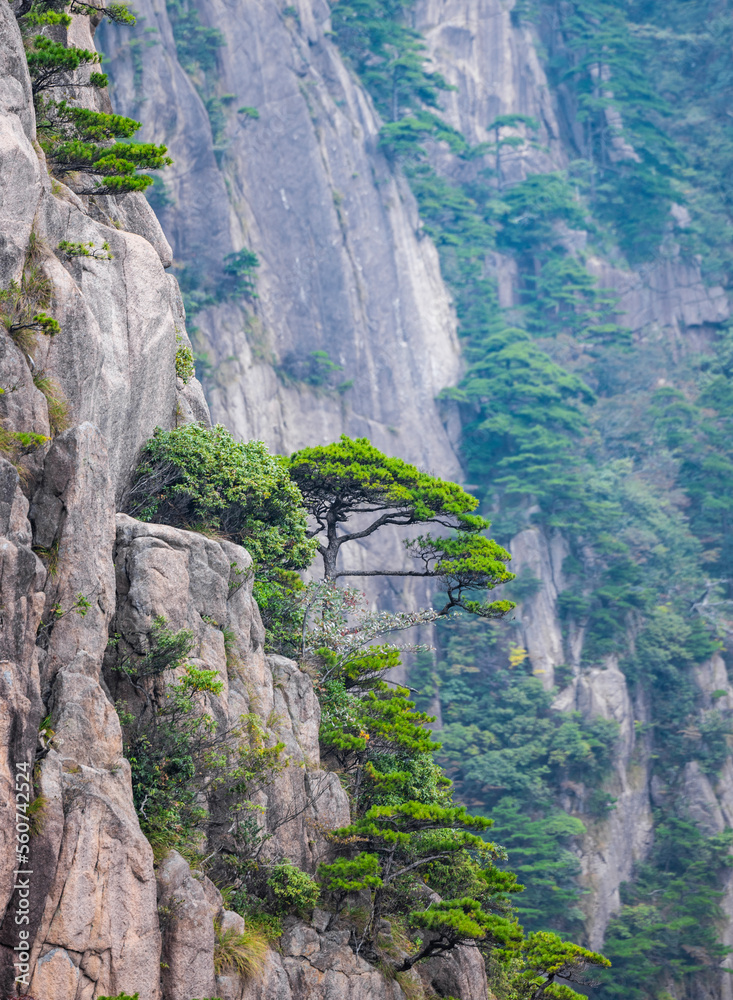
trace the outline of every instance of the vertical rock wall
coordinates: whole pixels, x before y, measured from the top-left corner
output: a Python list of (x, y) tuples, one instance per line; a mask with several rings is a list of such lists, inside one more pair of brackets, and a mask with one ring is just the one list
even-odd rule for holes
[[(192, 419), (210, 420), (200, 385), (175, 378), (176, 344), (188, 343), (177, 284), (165, 271), (171, 251), (145, 199), (132, 193), (120, 199), (80, 197), (49, 175), (36, 136), (29, 81), (20, 33), (8, 4), (0, 7), (0, 288), (35, 269), (52, 291), (48, 310), (61, 324), (57, 336), (21, 344), (0, 326), (0, 424), (4, 431), (37, 434), (41, 440), (10, 461), (0, 461), (0, 988), (13, 996), (20, 929), (27, 930), (30, 958), (21, 991), (49, 1000), (90, 1000), (101, 995), (138, 994), (142, 1000), (189, 1000), (194, 995), (250, 1000), (275, 992), (283, 1000), (315, 1000), (325, 993), (348, 1000), (404, 1000), (400, 985), (353, 955), (346, 932), (315, 916), (313, 928), (291, 919), (282, 957), (273, 951), (259, 980), (216, 974), (216, 932), (242, 934), (244, 918), (226, 909), (219, 889), (174, 851), (154, 865), (153, 851), (139, 828), (115, 698), (141, 709), (120, 664), (129, 653), (146, 653), (154, 620), (163, 615), (172, 629), (188, 628), (193, 635), (192, 664), (217, 673), (223, 686), (206, 707), (225, 728), (256, 715), (269, 740), (283, 742), (286, 767), (252, 796), (264, 838), (263, 857), (291, 860), (311, 872), (326, 850), (325, 832), (349, 822), (349, 802), (336, 775), (320, 769), (318, 738), (320, 711), (311, 680), (289, 659), (264, 656), (262, 623), (252, 595), (251, 558), (238, 545), (116, 514), (143, 444), (158, 425), (168, 429)], [(424, 971), (425, 981), (452, 984), (466, 1000), (487, 1000), (483, 963), (470, 950)], [(42, 371), (67, 403), (66, 430), (51, 429), (46, 398), (32, 379)], [(109, 245), (113, 259), (79, 258), (70, 263), (58, 246), (62, 240)], [(73, 44), (93, 45), (88, 21), (77, 17), (68, 32)], [(220, 851), (228, 849), (231, 825), (215, 816), (211, 836)], [(21, 810), (15, 811), (17, 773), (29, 778), (19, 783)], [(15, 848), (28, 843), (27, 864)], [(26, 817), (26, 798), (33, 800), (33, 818)]]
[[(245, 438), (260, 438), (278, 452), (336, 439), (341, 432), (369, 436), (379, 447), (447, 474), (458, 474), (458, 463), (434, 399), (442, 388), (454, 382), (461, 367), (450, 300), (441, 279), (435, 247), (421, 236), (414, 200), (404, 180), (394, 174), (376, 147), (379, 124), (368, 98), (345, 68), (329, 36), (329, 6), (322, 0), (304, 0), (284, 13), (275, 1), (237, 6), (215, 2), (198, 10), (202, 23), (221, 32), (226, 44), (216, 51), (216, 91), (226, 95), (226, 120), (216, 148), (201, 96), (178, 62), (169, 17), (163, 0), (146, 0), (137, 8), (147, 47), (139, 69), (125, 29), (105, 27), (101, 45), (109, 56), (115, 106), (145, 122), (141, 136), (166, 142), (176, 163), (165, 175), (174, 204), (160, 213), (179, 262), (218, 280), (224, 256), (245, 246), (258, 252), (257, 298), (249, 303), (223, 301), (202, 311), (196, 318), (220, 367), (210, 398), (213, 416)], [(315, 351), (324, 351), (342, 368), (337, 381), (353, 382), (351, 389), (313, 389), (287, 377), (288, 365), (301, 363)], [(257, 121), (235, 110), (240, 106), (257, 108)]]
[[(455, 433), (433, 400), (441, 387), (455, 383), (460, 367), (449, 298), (441, 282), (434, 247), (422, 236), (412, 197), (375, 148), (378, 123), (368, 99), (344, 67), (328, 36), (328, 7), (319, 1), (282, 9), (269, 1), (254, 5), (201, 4), (197, 9), (203, 25), (221, 30), (227, 43), (217, 54), (220, 96), (230, 94), (222, 134), (214, 135), (203, 99), (179, 62), (168, 13), (162, 0), (144, 0), (137, 51), (121, 29), (104, 28), (103, 47), (109, 55), (117, 109), (145, 120), (144, 138), (168, 143), (176, 163), (166, 178), (173, 202), (159, 213), (180, 262), (217, 280), (225, 254), (246, 246), (259, 254), (258, 298), (245, 304), (223, 300), (204, 309), (195, 319), (208, 336), (218, 371), (211, 390), (212, 413), (243, 437), (260, 437), (278, 451), (335, 438), (339, 432), (369, 435), (377, 445), (447, 475), (460, 475), (453, 447)], [(608, 790), (618, 801), (609, 819), (590, 824), (581, 855), (587, 896), (587, 939), (597, 947), (619, 900), (619, 886), (649, 849), (655, 789), (651, 785), (648, 746), (636, 736), (634, 722), (648, 721), (647, 706), (633, 702), (622, 674), (611, 660), (580, 669), (583, 633), (563, 635), (556, 605), (562, 582), (563, 541), (530, 529), (513, 541), (514, 570), (525, 568), (542, 581), (542, 588), (520, 608), (524, 638), (533, 669), (550, 688), (558, 665), (572, 666), (575, 677), (558, 699), (557, 707), (617, 719), (622, 730), (621, 751)], [(513, 21), (510, 7), (497, 0), (419, 0), (414, 25), (425, 35), (434, 66), (457, 88), (445, 96), (448, 119), (475, 143), (491, 139), (486, 127), (498, 114), (519, 113), (535, 116), (540, 125), (538, 146), (506, 151), (501, 163), (503, 182), (510, 183), (530, 173), (562, 168), (568, 159), (566, 114), (549, 90), (531, 32)], [(724, 291), (704, 286), (696, 269), (668, 256), (657, 258), (635, 271), (625, 271), (597, 258), (588, 261), (601, 286), (618, 291), (625, 322), (639, 343), (663, 343), (676, 355), (699, 349), (730, 310)], [(725, 772), (716, 788), (692, 767), (685, 785), (701, 829), (714, 830), (730, 822), (733, 776)], [(288, 358), (305, 359), (313, 350), (325, 350), (355, 385), (341, 394), (325, 388), (315, 391), (282, 376)], [(513, 301), (512, 268), (499, 260), (504, 305)], [(727, 687), (727, 680), (700, 677), (702, 692)], [(238, 106), (257, 107), (259, 120), (235, 112)], [(727, 894), (724, 907), (733, 913), (733, 894)], [(568, 789), (566, 808), (579, 808)], [(38, 403), (37, 427), (43, 427), (42, 403)]]

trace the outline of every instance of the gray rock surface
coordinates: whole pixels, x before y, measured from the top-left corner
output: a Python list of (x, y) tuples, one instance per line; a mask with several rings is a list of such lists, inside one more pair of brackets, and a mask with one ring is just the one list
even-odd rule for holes
[[(255, 712), (273, 741), (282, 741), (290, 763), (273, 783), (255, 794), (252, 801), (264, 807), (263, 832), (271, 835), (264, 848), (264, 857), (287, 858), (311, 871), (324, 848), (320, 831), (349, 824), (349, 804), (335, 774), (320, 770), (318, 738), (320, 711), (310, 678), (288, 659), (263, 654), (264, 633), (256, 603), (252, 599), (251, 557), (241, 546), (166, 526), (142, 523), (122, 514), (117, 515), (116, 567), (118, 602), (113, 631), (119, 635), (118, 656), (127, 650), (142, 653), (155, 616), (165, 616), (171, 629), (192, 629), (195, 644), (189, 661), (199, 668), (217, 671), (223, 686), (220, 696), (208, 696), (213, 715), (233, 727), (242, 716)], [(131, 687), (108, 667), (106, 677), (114, 697), (131, 697)], [(222, 631), (225, 626), (234, 638), (227, 652)]]
[[(334, 440), (342, 432), (368, 436), (380, 447), (451, 476), (459, 467), (434, 397), (456, 380), (460, 365), (450, 300), (441, 280), (435, 247), (421, 236), (413, 198), (404, 180), (394, 175), (376, 147), (379, 124), (370, 103), (343, 64), (328, 36), (329, 6), (321, 0), (302, 0), (296, 17), (286, 16), (275, 2), (241, 6), (235, 19), (225, 3), (210, 3), (202, 14), (208, 26), (223, 31), (227, 44), (218, 51), (217, 79), (223, 93), (238, 95), (230, 105), (217, 165), (209, 122), (200, 97), (178, 63), (168, 16), (163, 0), (146, 0), (138, 7), (145, 28), (157, 44), (147, 50), (141, 77), (137, 76), (126, 32), (105, 26), (102, 35), (119, 109), (145, 121), (143, 137), (167, 141), (176, 164), (163, 174), (176, 204), (160, 211), (178, 261), (220, 277), (223, 256), (246, 245), (258, 252), (257, 299), (249, 305), (223, 302), (196, 315), (220, 370), (210, 396), (213, 416), (244, 437), (259, 438), (278, 451)], [(322, 349), (343, 369), (337, 380), (354, 382), (343, 394), (284, 383), (275, 367)], [(260, 118), (255, 122), (235, 112), (238, 105), (256, 106)]]

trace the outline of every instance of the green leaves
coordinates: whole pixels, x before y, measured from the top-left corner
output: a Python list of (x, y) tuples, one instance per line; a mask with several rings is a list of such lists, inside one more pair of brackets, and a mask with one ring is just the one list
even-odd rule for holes
[(691, 822), (668, 817), (657, 825), (651, 857), (640, 868), (635, 883), (622, 886), (622, 910), (612, 919), (607, 936), (605, 949), (613, 963), (613, 973), (602, 974), (600, 996), (607, 999), (639, 1000), (661, 997), (666, 984), (671, 978), (687, 987), (698, 987), (706, 981), (717, 984), (720, 961), (731, 951), (718, 940), (717, 923), (721, 916), (722, 886), (731, 865), (730, 847), (733, 836), (730, 830), (708, 838)]
[(72, 73), (81, 66), (99, 63), (101, 58), (99, 53), (75, 47), (67, 47), (43, 35), (36, 35), (25, 53), (32, 82), (32, 89), (34, 96), (51, 87), (62, 85), (61, 77), (65, 74)]
[(77, 170), (104, 177), (105, 181), (80, 194), (109, 194), (144, 189), (153, 183), (153, 178), (136, 172), (140, 169), (159, 169), (173, 162), (166, 154), (166, 147), (147, 143), (125, 143), (112, 140), (131, 137), (140, 126), (139, 122), (117, 115), (111, 115), (71, 106), (65, 101), (57, 102), (49, 100), (39, 102), (37, 108), (40, 143), (54, 171), (63, 175)]
[(158, 429), (143, 449), (143, 461), (130, 496), (130, 510), (144, 520), (157, 520), (177, 526), (217, 531), (246, 547), (260, 567), (305, 568), (314, 555), (314, 543), (307, 538), (305, 514), (298, 488), (289, 478), (284, 460), (270, 454), (261, 442), (238, 443), (221, 424), (209, 429), (200, 424), (189, 424), (169, 432)]
[(332, 7), (332, 23), (335, 39), (341, 50), (354, 67), (372, 96), (382, 117), (389, 122), (396, 122), (405, 116), (418, 111), (424, 106), (436, 107), (440, 91), (450, 88), (439, 74), (429, 72), (426, 68), (425, 47), (418, 32), (405, 24), (405, 15), (411, 7), (409, 0), (341, 0)]
[(379, 857), (375, 854), (363, 852), (353, 859), (340, 858), (331, 865), (321, 864), (317, 871), (325, 892), (346, 893), (359, 892), (366, 889), (373, 889), (381, 887), (383, 883), (379, 873)]
[(556, 983), (557, 978), (582, 985), (585, 981), (584, 973), (588, 965), (603, 968), (610, 968), (611, 962), (604, 956), (562, 939), (552, 932), (538, 931), (528, 935), (522, 947), (522, 958), (527, 968), (518, 978), (534, 988), (533, 997), (550, 997), (556, 1000), (577, 1000), (586, 994), (581, 994), (562, 983)]
[(488, 942), (494, 947), (499, 947), (507, 956), (516, 951), (523, 937), (521, 928), (515, 920), (493, 913), (484, 913), (479, 902), (470, 898), (432, 902), (428, 910), (410, 912), (409, 919), (410, 926), (427, 932), (433, 936), (417, 955), (410, 956), (401, 968), (405, 970), (421, 959), (445, 952), (461, 943)]
[(400, 459), (386, 456), (364, 438), (353, 440), (343, 434), (339, 442), (329, 445), (303, 449), (291, 456), (289, 464), (291, 478), (298, 486), (311, 513), (324, 524), (329, 511), (341, 522), (358, 513), (392, 510), (391, 523), (416, 523), (440, 518), (455, 519), (476, 509), (477, 501), (456, 484), (428, 475)]
[[(290, 473), (302, 492), (308, 511), (327, 537), (317, 545), (323, 559), (326, 580), (344, 576), (417, 576), (438, 578), (448, 597), (440, 615), (458, 607), (486, 617), (500, 617), (513, 607), (512, 602), (500, 601), (489, 604), (468, 598), (471, 592), (490, 589), (513, 578), (501, 560), (509, 560), (509, 554), (494, 542), (479, 533), (490, 526), (489, 521), (472, 513), (478, 501), (458, 485), (424, 473), (400, 459), (385, 456), (364, 439), (352, 440), (343, 435), (339, 443), (299, 451), (290, 458)], [(359, 572), (339, 570), (337, 564), (340, 547), (347, 542), (368, 536), (385, 524), (406, 525), (433, 522), (456, 530), (453, 536), (443, 538), (425, 535), (404, 544), (419, 566), (415, 569), (381, 568)], [(350, 533), (337, 529), (352, 518), (362, 514), (377, 515), (367, 526)]]
[(318, 885), (311, 876), (291, 863), (286, 861), (275, 865), (267, 881), (267, 886), (274, 896), (276, 911), (282, 914), (293, 912), (304, 914), (310, 912), (318, 901), (319, 893)]
[(256, 297), (255, 286), (255, 271), (260, 263), (256, 253), (245, 248), (239, 251), (229, 254), (224, 257), (223, 269), (226, 276), (226, 281), (221, 290), (227, 298), (246, 296), (251, 298)]

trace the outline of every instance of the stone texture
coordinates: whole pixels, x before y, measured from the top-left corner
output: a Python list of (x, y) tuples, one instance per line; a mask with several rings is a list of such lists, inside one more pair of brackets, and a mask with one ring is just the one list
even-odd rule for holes
[[(241, 546), (162, 525), (146, 524), (119, 513), (116, 554), (118, 604), (113, 630), (120, 635), (119, 655), (127, 650), (142, 653), (155, 616), (164, 615), (171, 629), (191, 628), (195, 643), (190, 663), (217, 672), (224, 688), (219, 696), (208, 696), (210, 710), (223, 724), (235, 725), (243, 714), (257, 713), (274, 741), (282, 741), (291, 764), (269, 785), (253, 795), (253, 802), (264, 807), (263, 831), (271, 835), (263, 850), (263, 856), (278, 859), (285, 857), (312, 871), (324, 847), (322, 832), (349, 823), (348, 800), (335, 774), (320, 770), (318, 744), (319, 708), (310, 678), (284, 657), (265, 657), (263, 647), (264, 633), (256, 604), (252, 598), (251, 558)], [(114, 697), (133, 697), (129, 684), (111, 669), (111, 662), (105, 674)], [(234, 637), (228, 658), (221, 629), (226, 626)], [(226, 837), (227, 823), (222, 823), (221, 837)], [(241, 571), (238, 577), (232, 569), (233, 564)]]
[(485, 964), (481, 953), (475, 948), (468, 946), (460, 946), (453, 951), (443, 956), (430, 959), (414, 968), (422, 981), (440, 997), (459, 997), (463, 1000), (485, 1000), (489, 996)]
[(211, 997), (215, 995), (214, 951), (215, 937), (213, 917), (203, 886), (194, 878), (188, 865), (177, 852), (171, 851), (158, 868), (158, 904), (164, 931), (162, 978), (163, 992), (166, 1000), (190, 1000), (191, 996)]
[(525, 646), (531, 663), (533, 673), (540, 678), (546, 690), (551, 690), (555, 683), (554, 669), (565, 662), (562, 633), (557, 615), (557, 595), (563, 589), (562, 576), (562, 559), (565, 553), (563, 549), (553, 553), (551, 544), (538, 528), (528, 528), (513, 537), (510, 548), (512, 558), (511, 571), (520, 576), (525, 575), (534, 578), (539, 584), (537, 591), (521, 602), (517, 615), (521, 620)]
[(599, 819), (587, 814), (587, 797), (595, 790), (593, 786), (566, 784), (562, 805), (569, 812), (579, 814), (588, 832), (580, 841), (580, 857), (583, 883), (591, 892), (580, 901), (586, 915), (586, 936), (591, 948), (600, 949), (609, 919), (620, 907), (619, 885), (631, 877), (635, 865), (645, 858), (653, 842), (652, 815), (649, 794), (650, 748), (646, 739), (638, 738), (635, 731), (635, 720), (646, 721), (645, 705), (632, 701), (624, 676), (613, 657), (604, 667), (584, 670), (565, 694), (574, 693), (574, 698), (557, 707), (579, 711), (585, 719), (602, 718), (614, 720), (619, 724), (619, 741), (612, 774), (604, 783), (603, 789), (616, 800), (606, 817)]
[(507, 148), (502, 153), (500, 168), (503, 183), (513, 183), (532, 173), (544, 172), (565, 164), (565, 153), (559, 141), (560, 133), (550, 89), (536, 49), (536, 41), (529, 26), (519, 27), (512, 23), (511, 5), (498, 0), (473, 0), (467, 3), (456, 0), (419, 0), (415, 7), (414, 25), (425, 36), (433, 66), (457, 89), (444, 95), (441, 104), (451, 125), (460, 130), (474, 144), (494, 141), (494, 135), (486, 128), (498, 115), (523, 114), (535, 119), (540, 127), (537, 133), (517, 132), (539, 140), (539, 150), (529, 143), (516, 149)]
[[(6, 914), (13, 899), (13, 869), (17, 868), (15, 850), (15, 792), (17, 763), (32, 768), (39, 722), (43, 713), (38, 665), (38, 650), (33, 640), (43, 612), (46, 572), (31, 548), (31, 530), (27, 518), (28, 503), (20, 489), (17, 471), (6, 461), (0, 458), (0, 604), (2, 619), (0, 630), (0, 773), (0, 914)], [(8, 974), (13, 961), (9, 949), (17, 942), (13, 920), (14, 910), (0, 925), (0, 987), (9, 992)]]
[[(210, 395), (213, 416), (244, 437), (260, 438), (279, 452), (336, 439), (341, 432), (369, 436), (378, 446), (449, 476), (460, 469), (434, 399), (441, 388), (454, 382), (461, 366), (450, 302), (440, 276), (435, 248), (420, 232), (414, 201), (404, 180), (395, 176), (377, 149), (378, 119), (327, 35), (330, 7), (322, 0), (301, 0), (297, 18), (285, 16), (274, 1), (239, 7), (236, 19), (225, 2), (210, 3), (201, 14), (207, 26), (221, 29), (228, 43), (218, 51), (217, 77), (224, 92), (237, 93), (237, 104), (258, 107), (258, 122), (227, 112), (225, 151), (216, 161), (209, 121), (197, 92), (178, 64), (168, 16), (163, 0), (147, 0), (139, 7), (142, 29), (159, 43), (147, 50), (141, 78), (136, 77), (127, 33), (106, 25), (102, 30), (118, 109), (145, 121), (142, 138), (167, 142), (176, 163), (164, 175), (176, 204), (161, 211), (161, 219), (180, 263), (220, 276), (223, 256), (246, 245), (258, 252), (257, 300), (246, 309), (225, 302), (196, 315), (220, 371)], [(338, 378), (355, 382), (346, 393), (314, 392), (278, 380), (274, 366), (294, 354), (304, 359), (313, 350), (324, 350), (344, 368)]]

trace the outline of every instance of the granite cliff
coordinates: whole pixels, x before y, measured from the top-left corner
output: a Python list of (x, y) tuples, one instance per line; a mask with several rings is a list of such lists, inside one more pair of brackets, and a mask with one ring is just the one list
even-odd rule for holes
[[(129, 993), (145, 998), (202, 996), (307, 998), (312, 996), (402, 998), (401, 986), (352, 953), (347, 931), (318, 910), (310, 927), (291, 917), (280, 949), (270, 953), (261, 979), (252, 982), (214, 970), (215, 934), (241, 933), (245, 920), (227, 907), (217, 887), (173, 850), (158, 865), (138, 823), (115, 698), (135, 702), (128, 680), (115, 668), (122, 657), (146, 651), (156, 617), (192, 633), (192, 663), (222, 680), (207, 709), (223, 724), (247, 715), (283, 745), (288, 765), (252, 799), (259, 812), (266, 857), (288, 860), (311, 872), (324, 852), (325, 832), (349, 822), (349, 802), (335, 774), (319, 769), (319, 710), (311, 679), (289, 659), (264, 655), (262, 625), (252, 592), (251, 558), (241, 546), (118, 514), (142, 445), (157, 426), (168, 429), (193, 420), (211, 423), (199, 382), (176, 377), (175, 354), (188, 344), (179, 288), (170, 273), (171, 250), (146, 200), (140, 194), (89, 199), (50, 176), (36, 134), (30, 83), (19, 28), (9, 6), (0, 9), (1, 166), (0, 264), (3, 289), (40, 273), (59, 331), (19, 346), (14, 330), (2, 329), (2, 416), (6, 454), (1, 463), (2, 653), (2, 854), (0, 950), (5, 992), (23, 991), (55, 1000)], [(428, 963), (422, 976), (469, 1000), (487, 997), (486, 975), (477, 954), (460, 950), (449, 960)], [(49, 423), (49, 401), (32, 380), (40, 372), (54, 383), (54, 399), (64, 399), (64, 430)], [(88, 16), (76, 15), (68, 29), (68, 44), (94, 46)], [(70, 258), (55, 249), (63, 241), (109, 248), (100, 256)], [(27, 777), (34, 790), (35, 818), (26, 823)], [(66, 95), (83, 99), (71, 81)]]
[[(303, 430), (311, 440), (367, 431), (379, 446), (449, 474), (458, 433), (456, 413), (446, 404), (435, 405), (436, 390), (455, 381), (460, 371), (449, 300), (407, 186), (376, 146), (377, 118), (353, 74), (346, 71), (330, 35), (329, 8), (304, 2), (284, 9), (274, 3), (248, 7), (235, 30), (224, 5), (194, 5), (201, 24), (220, 33), (225, 43), (217, 51), (217, 94), (235, 94), (224, 102), (224, 120), (213, 126), (205, 107), (209, 75), (181, 69), (186, 60), (173, 41), (178, 8), (153, 2), (139, 7), (149, 45), (141, 68), (121, 31), (104, 29), (117, 103), (146, 119), (147, 134), (168, 140), (178, 164), (167, 177), (171, 200), (158, 211), (179, 259), (189, 265), (209, 246), (207, 264), (215, 273), (226, 253), (245, 245), (261, 256), (257, 298), (239, 311), (228, 303), (205, 306), (195, 319), (219, 368), (207, 386), (213, 413), (244, 436), (256, 435), (282, 450), (300, 444)], [(520, 604), (522, 639), (536, 674), (552, 688), (556, 666), (569, 665), (574, 676), (557, 697), (557, 708), (618, 721), (621, 747), (607, 789), (618, 801), (609, 819), (591, 823), (578, 846), (585, 887), (586, 935), (592, 946), (601, 946), (610, 916), (620, 908), (619, 887), (650, 851), (655, 801), (648, 740), (639, 735), (650, 720), (649, 706), (633, 696), (613, 657), (582, 667), (583, 630), (564, 635), (557, 597), (567, 587), (562, 568), (568, 553), (562, 537), (530, 527), (512, 540), (513, 569), (541, 580), (540, 590)], [(541, 55), (558, 43), (553, 30), (522, 23), (509, 5), (493, 0), (460, 3), (419, 0), (411, 20), (426, 42), (432, 65), (453, 88), (441, 100), (444, 118), (474, 144), (492, 141), (489, 123), (499, 115), (530, 115), (538, 124), (535, 141), (506, 150), (502, 167), (504, 184), (566, 168), (577, 143), (576, 111), (564, 90), (550, 87)], [(730, 312), (725, 290), (703, 282), (699, 269), (672, 246), (634, 270), (595, 255), (586, 264), (601, 286), (619, 295), (618, 312), (637, 344), (661, 345), (678, 359), (709, 347)], [(685, 778), (690, 807), (701, 829), (720, 831), (730, 826), (728, 771), (714, 785), (690, 762)], [(326, 348), (354, 385), (342, 395), (287, 382), (282, 361)], [(519, 302), (517, 269), (511, 259), (496, 254), (492, 262), (502, 307)], [(718, 656), (697, 672), (701, 699), (730, 687)], [(443, 172), (458, 177), (468, 168), (444, 151), (437, 154)], [(235, 113), (238, 104), (257, 108), (259, 119)], [(190, 185), (205, 193), (190, 211)], [(565, 807), (582, 815), (584, 806), (570, 797)], [(724, 974), (719, 995), (729, 996), (730, 986)], [(395, 352), (405, 348), (410, 356), (405, 364)]]
[[(12, 803), (16, 764), (39, 759), (45, 819), (33, 840), (31, 994), (52, 1000), (139, 991), (140, 998), (210, 996), (229, 998), (401, 997), (401, 987), (352, 954), (345, 931), (315, 916), (311, 926), (294, 921), (257, 984), (214, 973), (215, 928), (240, 928), (213, 883), (174, 853), (156, 870), (134, 809), (114, 700), (120, 695), (108, 635), (140, 653), (157, 614), (195, 633), (195, 663), (217, 672), (224, 686), (211, 709), (223, 719), (255, 711), (265, 722), (275, 716), (293, 766), (260, 794), (273, 852), (311, 870), (323, 849), (319, 831), (348, 821), (348, 804), (338, 783), (318, 766), (318, 707), (309, 678), (290, 661), (264, 655), (262, 627), (250, 587), (230, 588), (232, 564), (246, 571), (249, 555), (231, 544), (117, 515), (140, 447), (155, 428), (214, 417), (243, 438), (260, 438), (276, 452), (356, 434), (444, 476), (460, 478), (458, 412), (435, 397), (462, 374), (453, 303), (406, 180), (378, 149), (379, 117), (330, 37), (329, 7), (305, 0), (290, 8), (267, 2), (232, 12), (230, 4), (193, 5), (202, 28), (219, 31), (227, 43), (217, 47), (216, 82), (176, 47), (176, 7), (149, 0), (138, 4), (139, 35), (104, 24), (100, 45), (109, 58), (114, 108), (143, 120), (143, 139), (166, 143), (174, 159), (154, 216), (142, 195), (88, 199), (48, 176), (38, 144), (21, 40), (10, 10), (1, 11), (0, 285), (19, 279), (25, 266), (38, 264), (51, 282), (60, 335), (41, 338), (30, 362), (2, 330), (4, 428), (50, 438), (3, 472), (3, 802)], [(607, 818), (587, 821), (581, 790), (568, 789), (563, 807), (587, 822), (578, 844), (588, 944), (601, 948), (609, 919), (620, 908), (619, 888), (652, 847), (654, 810), (669, 792), (651, 779), (650, 706), (631, 689), (613, 656), (591, 665), (582, 661), (584, 631), (564, 628), (558, 606), (568, 546), (561, 535), (530, 526), (512, 539), (513, 570), (526, 571), (542, 585), (519, 605), (521, 644), (547, 689), (564, 666), (556, 707), (619, 723), (619, 750), (606, 787), (617, 803)], [(505, 183), (566, 166), (573, 112), (548, 85), (533, 29), (519, 23), (499, 0), (419, 1), (414, 14), (435, 66), (454, 88), (445, 96), (445, 116), (475, 144), (492, 139), (486, 125), (499, 114), (529, 114), (539, 122), (539, 140), (506, 158)], [(637, 341), (668, 344), (679, 357), (702, 348), (730, 313), (724, 290), (704, 284), (698, 269), (672, 252), (634, 271), (595, 256), (587, 266), (620, 297), (619, 309)], [(695, 823), (709, 835), (733, 824), (733, 773), (729, 763), (714, 781), (693, 760), (685, 766), (683, 794)], [(469, 950), (423, 975), (439, 995), (482, 1000), (487, 990), (483, 966)], [(181, 295), (169, 269), (173, 260), (195, 310), (195, 343), (209, 353), (206, 403), (200, 384), (175, 379), (176, 343), (188, 343)], [(5, 811), (1, 942), (6, 972), (12, 968), (16, 908), (12, 890), (14, 819)], [(258, 254), (256, 297), (227, 296), (224, 258), (245, 248)], [(696, 669), (700, 699), (729, 712), (733, 696), (723, 660), (718, 654)], [(31, 377), (39, 369), (55, 380), (69, 404), (69, 428), (52, 438), (45, 399)], [(109, 242), (113, 260), (66, 260), (53, 250), (61, 240)], [(502, 305), (511, 306), (519, 297), (514, 261), (497, 253), (492, 261)], [(722, 941), (733, 944), (733, 883), (728, 880)], [(229, 667), (222, 632), (212, 620), (234, 631), (240, 663)], [(94, 45), (87, 18), (76, 17), (69, 36), (77, 44)], [(697, 996), (728, 1000), (732, 989), (726, 975)], [(48, 717), (54, 740), (36, 747), (41, 720)], [(443, 152), (442, 169), (459, 175), (462, 165)], [(75, 612), (80, 594), (90, 605), (84, 616)], [(314, 351), (330, 363), (313, 366)]]

